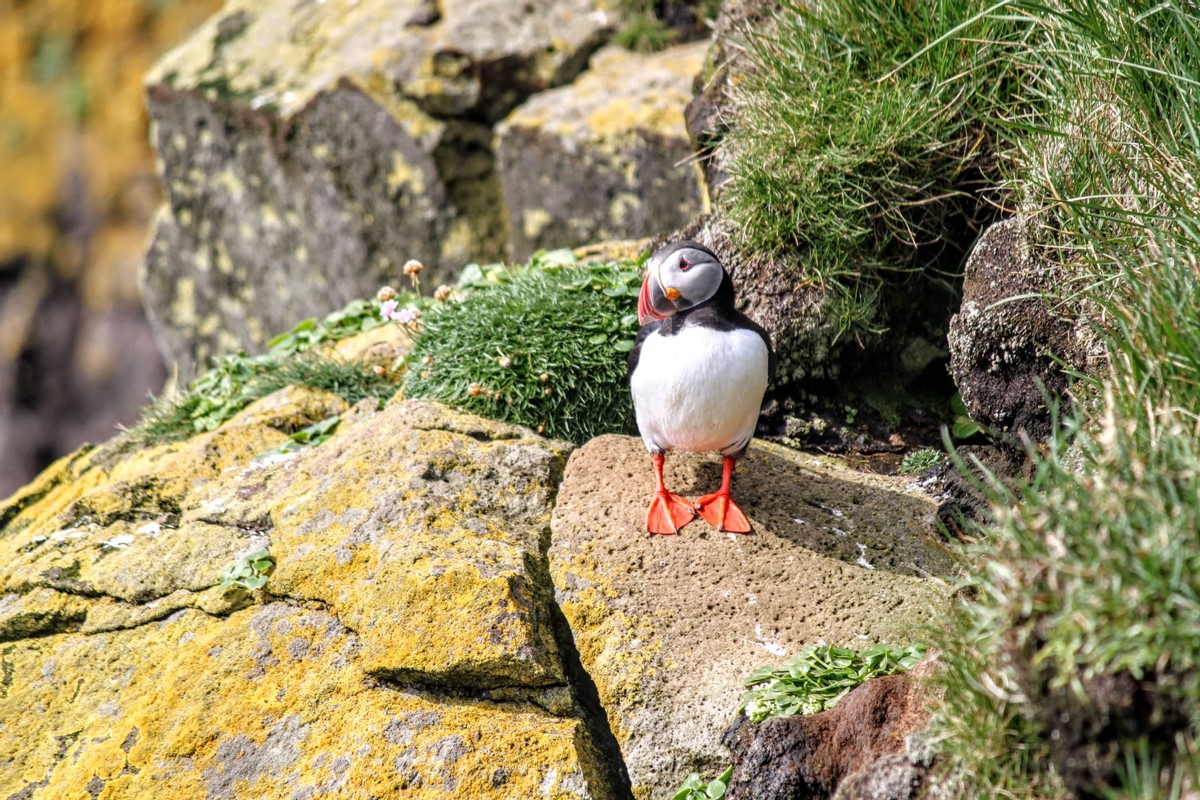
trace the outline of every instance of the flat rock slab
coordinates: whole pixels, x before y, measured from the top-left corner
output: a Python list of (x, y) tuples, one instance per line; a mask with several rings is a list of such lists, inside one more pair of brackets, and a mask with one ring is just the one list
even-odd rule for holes
[[(737, 469), (733, 494), (756, 528), (752, 536), (721, 535), (698, 519), (679, 536), (650, 536), (644, 529), (645, 511), (653, 492), (653, 472), (640, 439), (603, 435), (576, 451), (569, 461), (554, 515), (550, 562), (558, 602), (570, 624), (583, 667), (590, 675), (620, 746), (637, 798), (668, 796), (692, 770), (716, 776), (730, 761), (719, 741), (739, 705), (745, 676), (764, 664), (782, 662), (806, 645), (824, 643), (860, 648), (877, 642), (908, 643), (916, 627), (945, 612), (950, 587), (936, 575), (948, 575), (953, 565), (931, 536), (935, 504), (904, 480), (855, 472), (837, 461), (758, 442)], [(668, 454), (667, 487), (692, 499), (718, 488), (721, 462), (715, 455)]]

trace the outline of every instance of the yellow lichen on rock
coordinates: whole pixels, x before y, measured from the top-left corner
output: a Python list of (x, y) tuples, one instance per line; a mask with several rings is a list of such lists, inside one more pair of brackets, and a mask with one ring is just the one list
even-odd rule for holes
[(400, 792), (411, 798), (588, 797), (587, 740), (576, 720), (555, 718), (531, 706), (464, 700), (434, 701), (411, 693), (363, 682), (357, 637), (326, 612), (277, 601), (216, 619), (196, 611), (184, 611), (165, 620), (114, 633), (58, 635), (0, 646), (7, 681), (0, 697), (0, 785), (35, 798), (70, 797), (91, 792), (98, 797), (388, 797)]
[[(0, 789), (36, 800), (91, 793), (95, 797), (345, 796), (594, 798), (608, 796), (603, 768), (566, 678), (551, 618), (552, 595), (543, 550), (565, 448), (519, 428), (417, 400), (348, 405), (333, 394), (292, 387), (256, 401), (216, 430), (179, 441), (122, 452), (120, 440), (66, 458), (0, 507), (0, 675)], [(216, 584), (223, 567), (260, 548), (275, 560), (264, 591), (223, 590)], [(340, 413), (336, 434), (318, 447), (271, 455), (288, 433)], [(31, 708), (37, 712), (30, 725), (11, 725)]]

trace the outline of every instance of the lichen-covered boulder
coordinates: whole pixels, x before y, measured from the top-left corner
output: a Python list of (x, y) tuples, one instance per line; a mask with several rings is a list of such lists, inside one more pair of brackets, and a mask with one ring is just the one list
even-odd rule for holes
[[(556, 617), (545, 554), (552, 505), (567, 450), (524, 429), (484, 420), (426, 402), (395, 400), (380, 409), (370, 400), (350, 408), (334, 395), (292, 387), (260, 400), (215, 431), (180, 441), (122, 453), (122, 439), (63, 459), (0, 507), (0, 788), (29, 800), (75, 796), (282, 797), (497, 797), (605, 798), (614, 796), (612, 759), (600, 756), (593, 720), (582, 711)], [(217, 580), (226, 564), (264, 547), (276, 562), (263, 590), (222, 589)], [(340, 426), (327, 442), (292, 453), (272, 452), (294, 429), (338, 413)]]
[(1050, 433), (1051, 415), (1046, 401), (1063, 398), (1071, 380), (1062, 364), (1085, 370), (1103, 359), (1103, 348), (1085, 316), (1051, 308), (1048, 297), (1056, 281), (1060, 280), (1059, 268), (1036, 255), (1031, 217), (1015, 216), (988, 227), (975, 245), (965, 267), (962, 302), (949, 327), (950, 370), (971, 419), (1000, 432), (1042, 438)]
[[(645, 511), (653, 490), (653, 472), (641, 441), (630, 437), (603, 436), (575, 451), (567, 467), (554, 514), (550, 562), (558, 603), (571, 626), (575, 645), (622, 751), (636, 798), (667, 796), (694, 770), (715, 777), (730, 763), (720, 740), (738, 708), (746, 675), (765, 664), (781, 662), (805, 645), (822, 643), (858, 647), (882, 641), (903, 644), (915, 635), (913, 628), (946, 612), (949, 586), (931, 576), (949, 574), (952, 561), (929, 536), (935, 504), (901, 479), (859, 473), (832, 459), (801, 454), (777, 446), (756, 443), (734, 478), (734, 495), (756, 528), (753, 536), (720, 535), (698, 519), (677, 536), (648, 536), (644, 528)], [(668, 455), (667, 487), (691, 498), (716, 490), (720, 480), (720, 460), (714, 456), (674, 453)]]
[(540, 248), (555, 248), (608, 239), (634, 238), (659, 234), (686, 224), (705, 208), (706, 196), (700, 170), (694, 159), (682, 112), (691, 95), (692, 79), (702, 65), (707, 44), (694, 42), (651, 54), (637, 54), (612, 46), (594, 55), (589, 70), (569, 86), (534, 95), (497, 127), (497, 154), (514, 255), (521, 260)]
[(613, 21), (591, 0), (512, 2), (508, 0), (450, 0), (435, 5), (422, 0), (309, 3), (305, 0), (231, 1), (186, 43), (163, 58), (148, 77), (148, 100), (166, 202), (158, 217), (142, 276), (146, 305), (165, 349), (186, 378), (211, 355), (239, 348), (256, 350), (277, 331), (395, 281), (400, 267), (412, 257), (426, 264), (426, 285), (436, 286), (469, 260), (497, 260), (507, 252), (505, 222), (490, 144), (490, 126), (532, 92), (571, 80), (606, 36)]

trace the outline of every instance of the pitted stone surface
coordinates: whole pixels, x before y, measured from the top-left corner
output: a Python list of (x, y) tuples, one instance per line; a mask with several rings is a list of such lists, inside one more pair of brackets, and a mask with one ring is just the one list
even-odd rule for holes
[[(935, 504), (899, 479), (858, 473), (836, 461), (757, 442), (735, 473), (733, 494), (756, 528), (753, 536), (720, 535), (698, 519), (677, 536), (649, 536), (644, 529), (645, 511), (653, 490), (653, 473), (642, 442), (631, 437), (603, 436), (576, 451), (569, 462), (554, 515), (550, 560), (559, 604), (571, 625), (584, 668), (590, 673), (628, 766), (636, 797), (656, 797), (679, 785), (688, 773), (718, 774), (729, 761), (720, 739), (739, 704), (745, 676), (764, 664), (781, 662), (807, 644), (828, 643), (860, 648), (875, 642), (908, 643), (916, 626), (934, 620), (947, 609), (949, 585), (933, 576), (950, 574), (951, 560), (929, 536)], [(668, 454), (667, 486), (691, 499), (716, 490), (720, 479), (720, 460), (713, 455)]]
[(950, 370), (971, 419), (1002, 432), (1039, 438), (1048, 436), (1052, 422), (1046, 399), (1063, 399), (1071, 380), (1062, 364), (1087, 371), (1104, 362), (1103, 348), (1092, 329), (1089, 316), (1065, 308), (1052, 310), (1047, 299), (1060, 268), (1037, 256), (1032, 219), (1018, 216), (994, 224), (983, 233), (972, 251), (965, 268), (961, 310), (951, 319), (949, 332)]

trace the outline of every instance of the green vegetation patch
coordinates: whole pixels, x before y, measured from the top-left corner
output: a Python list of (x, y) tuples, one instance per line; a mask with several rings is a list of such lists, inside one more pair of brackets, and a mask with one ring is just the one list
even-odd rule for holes
[(841, 332), (878, 331), (881, 290), (888, 273), (920, 270), (930, 277), (960, 270), (961, 253), (952, 253), (947, 267), (944, 249), (955, 247), (953, 229), (967, 230), (980, 200), (968, 196), (995, 175), (999, 146), (988, 123), (997, 113), (1011, 105), (1023, 74), (1009, 54), (1029, 29), (998, 13), (988, 14), (986, 0), (945, 0), (929, 3), (876, 0), (832, 0), (813, 4), (785, 5), (763, 24), (745, 32), (745, 49), (754, 67), (748, 76), (732, 85), (733, 121), (720, 146), (727, 153), (731, 180), (725, 190), (730, 218), (736, 222), (741, 245), (749, 252), (798, 255), (804, 266), (801, 278), (836, 291)]
[(930, 448), (926, 448), (906, 454), (901, 461), (899, 472), (905, 475), (919, 475), (941, 464), (945, 459), (945, 455), (940, 451)]
[(729, 766), (718, 778), (706, 783), (698, 773), (691, 773), (671, 800), (720, 800), (725, 797), (728, 785), (732, 778), (733, 767)]
[[(238, 353), (218, 357), (214, 366), (177, 394), (161, 398), (144, 412), (142, 420), (126, 434), (125, 446), (183, 439), (198, 432), (214, 430), (254, 401), (289, 385), (295, 385), (331, 391), (352, 404), (369, 397), (384, 400), (398, 389), (394, 380), (363, 365), (319, 355), (312, 349), (317, 345), (337, 341), (385, 324), (377, 301), (355, 300), (342, 310), (332, 313), (322, 320), (311, 319), (303, 321), (290, 331), (270, 340), (268, 352), (255, 356)], [(414, 308), (427, 302), (412, 293), (405, 293), (398, 298)]]
[(265, 548), (257, 551), (232, 562), (222, 570), (219, 580), (219, 588), (223, 591), (228, 591), (236, 587), (247, 590), (254, 590), (263, 588), (275, 566), (275, 560)]
[(922, 643), (915, 643), (906, 647), (897, 647), (881, 644), (859, 651), (837, 646), (805, 646), (795, 657), (781, 665), (763, 667), (750, 674), (745, 681), (748, 690), (743, 697), (741, 711), (754, 723), (770, 718), (818, 713), (832, 707), (852, 689), (870, 679), (909, 670), (926, 654), (926, 646)]
[(1046, 444), (1030, 449), (1031, 475), (1014, 485), (988, 481), (995, 522), (985, 527), (959, 618), (938, 643), (944, 663), (944, 697), (935, 717), (955, 795), (964, 798), (1180, 797), (1200, 779), (1200, 625), (1200, 283), (1200, 208), (1196, 203), (1195, 176), (1200, 173), (1200, 21), (1192, 4), (1074, 0), (1057, 3), (1013, 2), (1003, 10), (1042, 28), (1053, 45), (1024, 56), (1036, 69), (1038, 93), (1049, 101), (1039, 117), (1006, 121), (1027, 134), (1020, 151), (1024, 169), (1014, 178), (1028, 207), (1043, 221), (1041, 256), (1057, 262), (1064, 276), (1054, 301), (1072, 309), (1085, 308), (1108, 352), (1108, 369), (1076, 377), (1080, 403)]
[(463, 286), (470, 290), (462, 299), (433, 306), (424, 317), (424, 329), (407, 360), (406, 397), (429, 397), (485, 416), (528, 426), (549, 436), (580, 442), (605, 432), (633, 432), (632, 403), (626, 383), (626, 361), (638, 328), (635, 304), (641, 281), (641, 265), (632, 261), (578, 264), (569, 250), (537, 254), (528, 265), (517, 267), (477, 267), (464, 274)]

